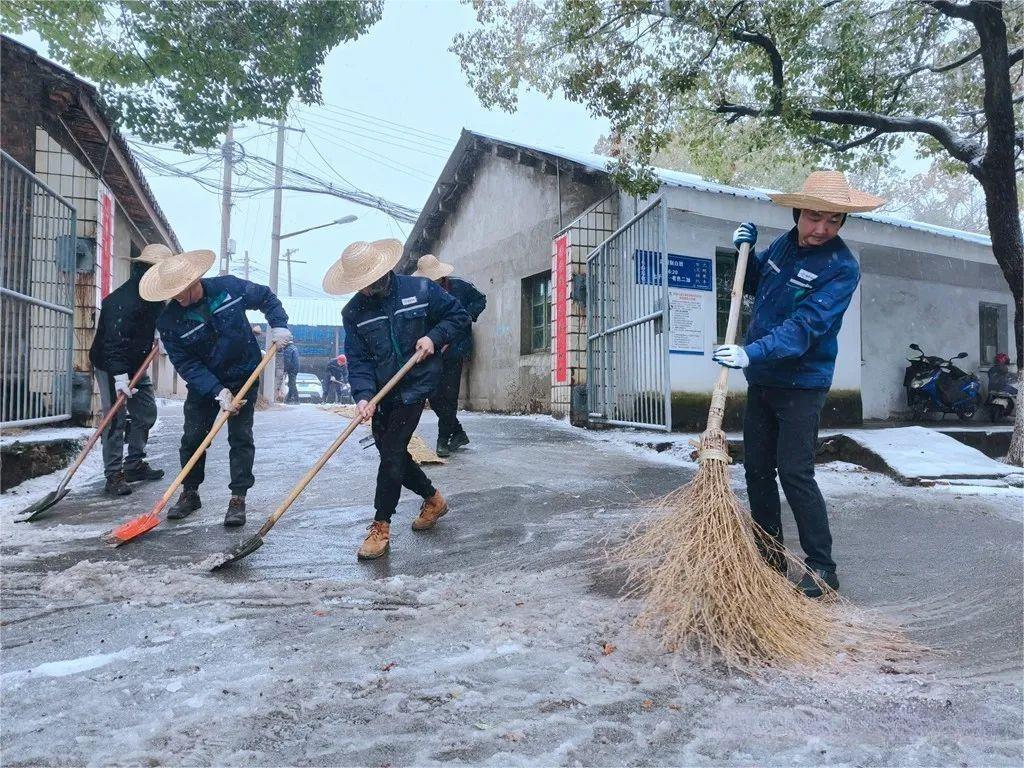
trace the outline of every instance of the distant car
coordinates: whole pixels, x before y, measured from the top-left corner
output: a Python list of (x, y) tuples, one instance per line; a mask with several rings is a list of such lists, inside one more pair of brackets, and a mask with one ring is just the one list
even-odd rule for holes
[(296, 387), (298, 394), (299, 401), (305, 401), (317, 403), (321, 402), (322, 398), (322, 384), (319, 378), (315, 374), (299, 372), (296, 378)]

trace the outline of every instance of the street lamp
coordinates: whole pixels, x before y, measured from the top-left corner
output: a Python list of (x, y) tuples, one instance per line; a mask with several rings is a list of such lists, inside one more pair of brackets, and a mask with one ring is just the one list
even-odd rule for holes
[(356, 221), (358, 217), (355, 215), (347, 215), (328, 223), (307, 228), (282, 235), (277, 236), (276, 239), (281, 240), (321, 228), (350, 223)]

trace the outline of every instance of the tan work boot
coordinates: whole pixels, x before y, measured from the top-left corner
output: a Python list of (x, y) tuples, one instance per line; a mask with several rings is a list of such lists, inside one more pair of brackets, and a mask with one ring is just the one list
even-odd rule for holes
[(390, 528), (389, 523), (381, 521), (374, 521), (369, 527), (369, 531), (363, 543), (357, 553), (357, 558), (363, 560), (373, 559), (378, 558), (387, 552), (389, 545)]
[(448, 505), (446, 501), (439, 491), (435, 491), (434, 495), (422, 503), (419, 515), (412, 523), (413, 530), (418, 531), (422, 531), (432, 528), (440, 517), (444, 516), (448, 511)]

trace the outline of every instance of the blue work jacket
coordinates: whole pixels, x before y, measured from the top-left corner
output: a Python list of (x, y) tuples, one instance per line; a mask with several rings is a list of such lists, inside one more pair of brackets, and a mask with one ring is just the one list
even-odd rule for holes
[(797, 245), (797, 229), (793, 229), (779, 237), (762, 253), (757, 253), (746, 271), (745, 292), (755, 296), (744, 348), (751, 361), (745, 372), (749, 384), (770, 387), (827, 390), (831, 387), (838, 348), (837, 338), (843, 319), (860, 279), (859, 265), (848, 247), (838, 236), (820, 246), (803, 248)]
[(173, 300), (168, 303), (157, 322), (160, 337), (170, 360), (189, 388), (203, 395), (214, 397), (224, 388), (235, 390), (247, 379), (260, 363), (262, 352), (246, 316), (246, 310), (255, 309), (261, 311), (271, 327), (287, 327), (288, 318), (280, 301), (270, 288), (229, 275), (201, 279), (204, 295), (196, 304), (186, 307)]
[(471, 322), (468, 312), (455, 298), (429, 279), (392, 274), (389, 292), (382, 297), (371, 297), (358, 293), (349, 301), (342, 312), (350, 387), (355, 401), (368, 400), (413, 356), (417, 339), (429, 336), (435, 345), (435, 354), (412, 368), (388, 397), (398, 397), (403, 404), (409, 405), (426, 399), (438, 387), (441, 371), (440, 351), (443, 345), (459, 341), (469, 330)]
[[(441, 280), (439, 284), (445, 290), (456, 298), (469, 314), (474, 324), (486, 306), (486, 296), (475, 287), (471, 282), (455, 277), (448, 277)], [(457, 358), (464, 358), (470, 354), (473, 348), (472, 329), (459, 340), (451, 343), (444, 352), (444, 357)]]

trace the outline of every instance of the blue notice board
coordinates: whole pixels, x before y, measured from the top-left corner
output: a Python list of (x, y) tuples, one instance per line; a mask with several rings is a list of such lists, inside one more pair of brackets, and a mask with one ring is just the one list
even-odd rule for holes
[[(668, 284), (670, 288), (705, 291), (712, 292), (712, 263), (711, 259), (668, 253)], [(638, 284), (657, 285), (661, 283), (661, 252), (637, 249), (634, 254), (636, 280)]]

